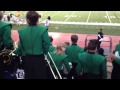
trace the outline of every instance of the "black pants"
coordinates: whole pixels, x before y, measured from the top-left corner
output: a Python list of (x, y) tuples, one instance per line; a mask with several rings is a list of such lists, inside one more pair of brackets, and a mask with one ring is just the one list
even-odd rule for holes
[(24, 66), (25, 72), (25, 79), (47, 79), (47, 72), (46, 67), (47, 63), (44, 59), (44, 55), (26, 55), (25, 58)]
[(113, 64), (113, 68), (111, 76), (111, 79), (120, 79), (120, 65), (118, 63), (114, 62), (111, 64)]
[(72, 79), (72, 75), (74, 78), (75, 79), (79, 78), (78, 77), (76, 70), (77, 63), (73, 63), (72, 61), (72, 68), (69, 73), (67, 77), (68, 79)]
[(97, 74), (87, 73), (83, 73), (83, 76), (82, 74), (81, 79), (103, 79), (101, 75), (102, 74)]
[(0, 79), (5, 79), (4, 74), (5, 69), (3, 60), (1, 56), (0, 57)]
[(97, 51), (100, 47), (101, 41), (99, 41), (97, 47)]

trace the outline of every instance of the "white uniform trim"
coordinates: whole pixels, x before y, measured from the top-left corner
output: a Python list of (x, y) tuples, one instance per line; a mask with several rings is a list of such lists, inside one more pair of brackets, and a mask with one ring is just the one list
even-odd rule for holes
[(120, 56), (118, 51), (115, 52), (115, 57), (120, 59)]

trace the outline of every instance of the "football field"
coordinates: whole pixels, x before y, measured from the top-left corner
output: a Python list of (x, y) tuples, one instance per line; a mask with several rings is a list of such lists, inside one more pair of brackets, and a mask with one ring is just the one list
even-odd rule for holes
[[(36, 11), (42, 16), (41, 20), (43, 21), (48, 17), (46, 16), (51, 16), (52, 20), (50, 21), (54, 21), (69, 22), (90, 22), (105, 23), (120, 23), (120, 11)], [(28, 11), (21, 11), (21, 18), (24, 18), (27, 12)], [(5, 12), (10, 14), (11, 13), (15, 14), (18, 12), (16, 11), (7, 11)]]
[[(105, 35), (115, 35), (119, 36), (120, 34), (120, 11), (36, 11), (42, 16), (40, 20), (42, 24), (39, 25), (44, 25), (44, 22), (48, 16), (51, 16), (50, 26), (49, 28), (49, 32), (53, 32), (70, 33), (87, 34), (97, 34), (97, 32), (98, 32), (100, 28), (102, 28)], [(17, 26), (19, 25), (13, 25), (13, 30), (17, 30), (24, 27), (25, 26), (27, 25), (23, 25)], [(21, 13), (21, 19), (25, 19), (25, 14), (26, 16), (27, 11), (20, 11)], [(18, 12), (16, 11), (6, 11), (6, 13), (11, 14), (9, 13), (15, 14)]]

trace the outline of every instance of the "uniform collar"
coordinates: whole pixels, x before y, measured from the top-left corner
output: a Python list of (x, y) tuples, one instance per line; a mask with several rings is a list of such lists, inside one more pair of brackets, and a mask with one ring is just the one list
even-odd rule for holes
[(78, 45), (73, 43), (72, 43), (72, 45)]
[(89, 54), (95, 54), (95, 52), (92, 52), (88, 51)]

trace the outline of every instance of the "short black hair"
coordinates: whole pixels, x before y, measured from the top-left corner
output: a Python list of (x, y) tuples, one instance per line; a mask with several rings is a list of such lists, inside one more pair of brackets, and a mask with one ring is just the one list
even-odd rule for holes
[(88, 50), (95, 50), (98, 44), (98, 40), (96, 39), (91, 39), (88, 44)]
[(39, 18), (41, 18), (41, 15), (39, 13)]
[(51, 20), (51, 17), (49, 16), (46, 18), (49, 20)]
[(28, 11), (26, 15), (26, 19), (30, 20), (29, 21), (28, 24), (31, 25), (37, 25), (38, 19), (39, 21), (40, 15), (35, 11)]
[(49, 36), (51, 44), (53, 41), (53, 40), (52, 36)]
[(71, 38), (72, 43), (77, 43), (78, 40), (78, 36), (76, 35), (72, 35)]

